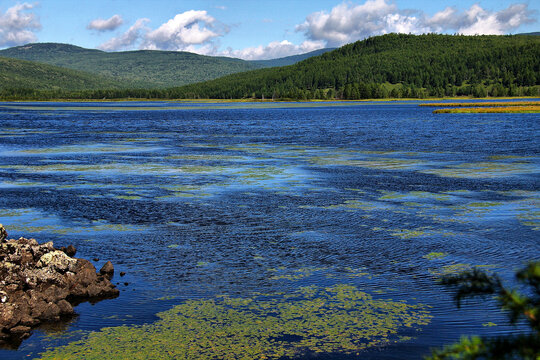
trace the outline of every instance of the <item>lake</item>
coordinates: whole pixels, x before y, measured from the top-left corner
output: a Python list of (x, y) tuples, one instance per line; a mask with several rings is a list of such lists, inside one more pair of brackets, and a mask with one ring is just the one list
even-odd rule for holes
[[(509, 325), (492, 300), (468, 303), (456, 310), (452, 291), (437, 283), (438, 276), (478, 266), (497, 273), (511, 285), (515, 271), (531, 260), (540, 259), (540, 122), (537, 114), (432, 114), (433, 108), (419, 107), (417, 102), (303, 103), (186, 103), (164, 102), (71, 103), (0, 103), (0, 220), (12, 238), (33, 237), (40, 242), (53, 241), (56, 247), (75, 245), (79, 256), (91, 260), (98, 269), (108, 260), (114, 262), (120, 297), (95, 304), (84, 303), (75, 308), (79, 316), (64, 323), (41, 327), (16, 350), (0, 350), (1, 359), (34, 358), (44, 352), (88, 337), (89, 332), (114, 327), (60, 351), (93, 354), (101, 343), (112, 358), (141, 353), (142, 358), (165, 350), (198, 358), (238, 354), (250, 358), (269, 358), (368, 359), (419, 359), (435, 347), (458, 341), (461, 335), (501, 335), (523, 330)], [(136, 350), (127, 338), (140, 339)]]

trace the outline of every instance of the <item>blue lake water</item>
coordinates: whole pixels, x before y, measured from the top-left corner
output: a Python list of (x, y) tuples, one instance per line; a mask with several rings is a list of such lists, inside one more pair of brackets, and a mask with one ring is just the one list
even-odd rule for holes
[(511, 284), (514, 272), (529, 261), (540, 258), (540, 120), (537, 114), (432, 114), (433, 108), (417, 106), (420, 102), (231, 104), (152, 102), (121, 103), (0, 103), (0, 222), (7, 228), (10, 238), (33, 237), (40, 242), (53, 241), (56, 247), (72, 244), (78, 248), (77, 256), (92, 260), (98, 269), (108, 259), (127, 276), (114, 278), (122, 294), (117, 299), (77, 306), (77, 319), (39, 329), (16, 350), (0, 350), (0, 359), (36, 358), (44, 349), (65, 344), (106, 326), (135, 325), (157, 321), (156, 313), (193, 299), (211, 299), (221, 295), (249, 298), (255, 294), (292, 293), (305, 286), (327, 287), (342, 284), (351, 285), (381, 300), (424, 305), (431, 317), (428, 324), (400, 328), (390, 340), (355, 353), (335, 351), (327, 358), (417, 359), (429, 353), (430, 348), (457, 341), (461, 335), (499, 335), (522, 330), (508, 325), (493, 301), (472, 302), (457, 310), (450, 291), (436, 282), (437, 276), (477, 266), (496, 272)]

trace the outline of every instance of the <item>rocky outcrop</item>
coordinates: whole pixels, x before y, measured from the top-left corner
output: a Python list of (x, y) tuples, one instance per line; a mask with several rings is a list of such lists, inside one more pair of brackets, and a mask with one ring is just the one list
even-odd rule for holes
[(0, 345), (11, 344), (17, 344), (30, 335), (31, 328), (43, 322), (58, 321), (62, 317), (74, 315), (73, 305), (82, 301), (116, 297), (120, 293), (110, 281), (114, 270), (112, 264), (108, 262), (98, 275), (94, 266), (88, 260), (73, 258), (67, 254), (75, 254), (76, 249), (72, 245), (62, 251), (54, 248), (52, 241), (40, 245), (36, 240), (23, 238), (7, 240), (7, 232), (0, 223)]
[(1, 223), (0, 226), (0, 243), (4, 241), (7, 237), (7, 232), (4, 227), (3, 227)]

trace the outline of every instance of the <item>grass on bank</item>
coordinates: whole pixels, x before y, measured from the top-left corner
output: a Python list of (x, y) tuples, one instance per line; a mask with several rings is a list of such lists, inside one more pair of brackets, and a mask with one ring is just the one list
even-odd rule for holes
[(540, 106), (540, 101), (516, 101), (514, 102), (479, 102), (457, 103), (431, 103), (421, 104), (418, 106), (437, 107), (515, 107), (519, 106), (521, 107), (536, 106)]
[(432, 112), (436, 114), (445, 113), (540, 113), (540, 105), (528, 106), (513, 106), (487, 107), (473, 107), (455, 108), (437, 109)]

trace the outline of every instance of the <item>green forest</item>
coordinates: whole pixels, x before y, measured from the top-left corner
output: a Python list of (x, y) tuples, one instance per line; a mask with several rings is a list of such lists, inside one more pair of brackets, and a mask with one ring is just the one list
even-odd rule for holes
[(180, 98), (250, 98), (330, 99), (335, 98), (343, 99), (394, 98), (417, 98), (466, 95), (479, 97), (498, 96), (538, 95), (538, 86), (540, 82), (540, 38), (535, 36), (488, 36), (422, 35), (388, 34), (353, 43), (336, 50), (291, 66), (273, 69), (264, 69), (225, 77), (215, 80), (174, 89), (174, 96)]
[(110, 88), (114, 89), (119, 87), (118, 83), (110, 79), (97, 75), (59, 67), (50, 65), (15, 59), (0, 57), (0, 93), (21, 93), (34, 93), (38, 94), (58, 91), (64, 93), (79, 90)]
[(1, 98), (36, 98), (51, 99), (58, 98), (91, 99), (138, 98), (155, 99), (267, 99), (282, 100), (341, 99), (418, 98), (454, 96), (492, 97), (513, 96), (538, 96), (540, 88), (540, 37), (513, 35), (496, 36), (492, 35), (473, 36), (432, 34), (422, 35), (388, 34), (362, 40), (288, 66), (262, 69), (228, 75), (214, 80), (164, 89), (143, 89), (109, 88), (66, 91), (61, 89), (41, 91), (21, 88), (3, 88), (0, 92)]
[(87, 49), (73, 45), (56, 43), (37, 43), (0, 50), (0, 57), (25, 60), (43, 64), (47, 64), (97, 75), (101, 78), (117, 83), (114, 87), (133, 88), (161, 89), (180, 86), (214, 79), (227, 75), (262, 68), (291, 65), (310, 57), (322, 54), (333, 49), (323, 49), (304, 54), (269, 60), (247, 61), (235, 58), (206, 56), (180, 51), (169, 51), (147, 50), (115, 52), (106, 52), (94, 49)]
[(0, 50), (0, 56), (52, 65), (60, 67), (98, 75), (116, 82), (118, 87), (129, 88), (165, 88), (209, 80), (234, 73), (261, 68), (263, 66), (238, 59), (219, 57), (204, 56), (188, 52), (172, 51), (142, 51), (108, 52), (92, 49), (87, 49), (67, 44), (47, 43), (39, 43)]

